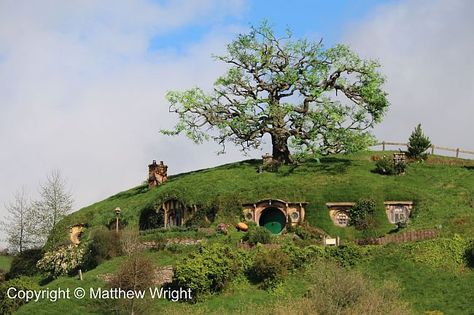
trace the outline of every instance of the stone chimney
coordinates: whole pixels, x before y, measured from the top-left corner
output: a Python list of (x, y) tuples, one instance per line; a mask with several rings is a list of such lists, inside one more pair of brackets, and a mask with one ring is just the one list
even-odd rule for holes
[(148, 185), (150, 189), (159, 185), (163, 184), (167, 179), (167, 172), (168, 166), (164, 164), (162, 160), (158, 165), (154, 159), (152, 163), (152, 164), (148, 165), (149, 176), (148, 177)]

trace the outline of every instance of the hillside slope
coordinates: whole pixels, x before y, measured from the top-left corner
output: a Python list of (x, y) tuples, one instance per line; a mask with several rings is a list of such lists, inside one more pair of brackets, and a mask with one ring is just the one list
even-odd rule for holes
[(330, 219), (325, 202), (356, 201), (361, 198), (373, 198), (377, 203), (377, 217), (380, 234), (386, 233), (394, 227), (388, 223), (382, 203), (387, 200), (413, 200), (415, 205), (409, 229), (417, 229), (441, 227), (441, 234), (459, 233), (469, 236), (474, 236), (474, 161), (435, 156), (431, 156), (427, 162), (410, 164), (405, 175), (397, 176), (383, 176), (372, 172), (374, 164), (370, 157), (391, 153), (385, 152), (363, 152), (351, 155), (338, 155), (322, 159), (320, 163), (316, 161), (310, 161), (296, 167), (284, 166), (276, 173), (265, 172), (260, 174), (256, 171), (261, 162), (257, 160), (249, 160), (173, 176), (163, 185), (151, 190), (145, 184), (115, 195), (80, 210), (68, 216), (58, 224), (48, 243), (49, 246), (67, 240), (70, 225), (84, 223), (89, 228), (100, 225), (107, 225), (114, 221), (115, 215), (113, 211), (117, 206), (122, 209), (122, 218), (128, 227), (137, 227), (140, 215), (143, 210), (160, 204), (168, 198), (176, 198), (187, 204), (196, 204), (200, 208), (208, 208), (213, 206), (218, 207), (217, 222), (235, 223), (240, 219), (242, 203), (254, 202), (266, 198), (308, 202), (306, 209), (306, 221), (311, 225), (322, 229), (331, 235), (352, 239), (359, 236), (353, 228), (340, 228), (335, 226)]

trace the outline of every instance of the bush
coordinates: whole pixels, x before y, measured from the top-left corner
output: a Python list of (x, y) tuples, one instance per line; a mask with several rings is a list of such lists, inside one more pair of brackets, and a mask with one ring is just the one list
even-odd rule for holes
[(79, 269), (83, 262), (85, 252), (84, 248), (78, 247), (74, 245), (70, 245), (61, 247), (54, 251), (47, 252), (42, 259), (37, 262), (37, 267), (41, 270), (45, 271), (53, 277), (69, 274)]
[(357, 265), (365, 259), (367, 255), (367, 248), (355, 245), (342, 245), (344, 246), (332, 247), (326, 247), (326, 252), (328, 257), (336, 261), (340, 265), (344, 267), (349, 267)]
[(258, 243), (264, 244), (268, 244), (271, 243), (272, 237), (272, 236), (271, 232), (267, 229), (263, 227), (259, 226), (254, 226), (256, 227), (251, 227), (248, 232), (244, 235), (243, 240), (247, 242), (251, 245), (255, 245)]
[(13, 258), (11, 265), (10, 270), (6, 275), (6, 279), (12, 279), (21, 276), (31, 276), (40, 273), (40, 271), (36, 265), (38, 261), (42, 258), (42, 253), (41, 249), (28, 249), (19, 254)]
[(199, 209), (190, 219), (186, 221), (185, 226), (188, 227), (209, 227), (210, 225), (214, 220), (217, 212), (217, 208), (215, 207), (209, 207), (207, 208)]
[(375, 172), (384, 175), (391, 175), (396, 174), (395, 166), (394, 165), (393, 160), (386, 156), (383, 156), (382, 158), (376, 161), (375, 166)]
[(108, 230), (104, 228), (93, 231), (90, 241), (88, 245), (87, 257), (85, 258), (86, 264), (86, 269), (91, 269), (102, 263), (104, 261), (121, 255), (122, 253), (120, 239), (120, 234), (113, 231)]
[(274, 250), (264, 251), (256, 256), (255, 260), (250, 273), (253, 280), (261, 283), (262, 288), (266, 289), (270, 289), (275, 287), (282, 282), (287, 275), (288, 274), (288, 270), (291, 266), (291, 261), (288, 255), (284, 252), (277, 249), (272, 249)]
[(366, 231), (374, 228), (377, 226), (377, 222), (374, 217), (375, 209), (375, 201), (371, 199), (361, 199), (350, 209), (350, 225), (354, 225), (356, 229)]
[(0, 314), (13, 314), (19, 307), (27, 302), (23, 299), (16, 298), (11, 300), (7, 295), (7, 290), (12, 287), (14, 287), (18, 290), (39, 290), (39, 286), (35, 282), (30, 279), (32, 278), (22, 276), (22, 277), (17, 278), (4, 282), (0, 284)]
[(237, 272), (241, 270), (240, 261), (236, 258), (238, 257), (232, 250), (230, 246), (218, 244), (211, 244), (213, 245), (204, 246), (196, 253), (194, 253), (177, 263), (173, 279), (174, 285), (191, 289), (193, 293), (193, 298), (199, 298), (204, 295), (221, 291)]
[[(145, 290), (152, 286), (155, 276), (154, 267), (152, 262), (148, 257), (141, 255), (135, 255), (125, 260), (112, 278), (110, 285), (111, 288), (120, 288), (124, 290)], [(121, 313), (125, 311), (127, 313), (134, 314), (149, 313), (148, 308), (150, 300), (147, 298), (142, 299), (138, 298), (133, 299), (121, 299), (118, 301), (109, 301), (116, 313)]]
[(431, 143), (428, 137), (425, 136), (421, 128), (421, 124), (418, 124), (414, 131), (412, 133), (409, 138), (407, 154), (410, 158), (417, 160), (425, 160), (429, 154), (424, 152), (431, 147)]
[(282, 251), (287, 254), (290, 259), (291, 263), (291, 268), (296, 269), (303, 267), (309, 264), (317, 259), (325, 256), (325, 248), (320, 246), (315, 245), (311, 245), (303, 247), (296, 246), (292, 243), (285, 243), (281, 248)]

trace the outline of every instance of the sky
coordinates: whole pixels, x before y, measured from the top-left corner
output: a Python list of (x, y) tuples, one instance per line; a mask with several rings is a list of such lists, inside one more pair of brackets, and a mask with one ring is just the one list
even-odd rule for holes
[(0, 0), (0, 216), (6, 213), (3, 205), (12, 200), (15, 192), (23, 186), (32, 199), (38, 198), (38, 186), (54, 168), (61, 171), (74, 198), (74, 210), (143, 183), (147, 176), (147, 166), (153, 159), (165, 161), (171, 174), (209, 167), (253, 157), (259, 157), (271, 149), (268, 145), (246, 157), (237, 148), (230, 148), (226, 155), (215, 155), (220, 146), (212, 142), (197, 146), (183, 136), (171, 138), (160, 134), (159, 129), (172, 127), (177, 119), (168, 112), (168, 104), (164, 96), (168, 90), (183, 90), (197, 86), (207, 89), (225, 70), (225, 66), (213, 60), (210, 55), (224, 53), (226, 44), (236, 36), (265, 19), (281, 34), (289, 26), (296, 38), (322, 39), (327, 48), (337, 43), (349, 44), (361, 57), (377, 59), (381, 63), (391, 106), (384, 120), (373, 132), (379, 140), (405, 142), (417, 123), (421, 123), (425, 132), (436, 145), (474, 150), (472, 119), (474, 115), (474, 37), (473, 0), (356, 1), (279, 1), (235, 0), (227, 1), (205, 0), (199, 1), (103, 0), (42, 0), (20, 1)]

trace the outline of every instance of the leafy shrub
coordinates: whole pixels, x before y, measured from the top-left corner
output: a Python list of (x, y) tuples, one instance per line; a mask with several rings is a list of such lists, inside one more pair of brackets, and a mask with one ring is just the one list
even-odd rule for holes
[(192, 289), (194, 299), (207, 294), (221, 291), (225, 286), (240, 269), (240, 261), (236, 260), (238, 256), (231, 250), (233, 249), (229, 246), (218, 244), (213, 244), (201, 247), (197, 253), (194, 253), (177, 263), (173, 279), (176, 285), (182, 287)]
[(273, 288), (280, 284), (288, 274), (288, 270), (291, 266), (291, 261), (289, 256), (284, 252), (277, 249), (272, 250), (264, 251), (256, 256), (254, 263), (251, 270), (251, 276), (253, 280), (261, 283), (262, 288), (267, 289)]
[(325, 248), (320, 246), (314, 245), (305, 246), (303, 247), (297, 246), (292, 243), (285, 243), (281, 248), (282, 251), (287, 254), (290, 259), (291, 264), (291, 268), (296, 269), (303, 267), (308, 264), (314, 261), (318, 258), (321, 258), (325, 256)]
[(36, 265), (38, 261), (42, 258), (42, 253), (41, 249), (28, 249), (19, 254), (13, 258), (11, 265), (10, 270), (6, 275), (6, 279), (12, 279), (21, 276), (31, 276), (39, 273), (40, 271)]
[(42, 259), (37, 262), (37, 267), (42, 270), (48, 273), (54, 277), (71, 273), (79, 268), (83, 262), (85, 252), (84, 248), (73, 245), (69, 245), (61, 247), (56, 250), (45, 253)]
[(377, 222), (374, 217), (375, 209), (375, 201), (371, 199), (361, 199), (351, 208), (350, 213), (350, 225), (354, 225), (356, 229), (361, 230), (367, 230), (375, 228), (377, 226)]
[(271, 232), (267, 229), (263, 227), (259, 226), (254, 226), (256, 227), (251, 227), (248, 232), (244, 235), (243, 240), (247, 242), (251, 245), (255, 245), (258, 243), (264, 244), (268, 244), (271, 243), (272, 237), (272, 236)]
[(429, 149), (431, 145), (429, 138), (423, 134), (423, 132), (421, 128), (421, 124), (418, 124), (414, 131), (412, 133), (409, 138), (407, 154), (410, 158), (418, 160), (425, 160), (428, 155), (425, 151)]
[(367, 250), (365, 247), (354, 245), (342, 245), (344, 246), (332, 247), (326, 247), (326, 252), (328, 257), (335, 260), (340, 266), (347, 267), (354, 266), (358, 264), (364, 260), (367, 256)]
[[(33, 281), (28, 277), (22, 276), (17, 278), (4, 282), (0, 284), (0, 314), (13, 314), (19, 307), (27, 302), (23, 299), (16, 298), (12, 299), (7, 296), (7, 292), (9, 288), (13, 287), (17, 289), (16, 293), (20, 290), (39, 290), (39, 286)], [(13, 294), (16, 292), (12, 292), (9, 294)]]
[(386, 156), (383, 156), (382, 158), (376, 161), (375, 166), (375, 172), (384, 175), (391, 175), (396, 174), (396, 172), (394, 164), (392, 159)]
[(88, 249), (85, 260), (87, 269), (93, 268), (100, 264), (104, 261), (122, 255), (120, 239), (120, 234), (113, 231), (108, 230), (104, 228), (93, 231), (91, 237), (90, 241), (88, 245)]

